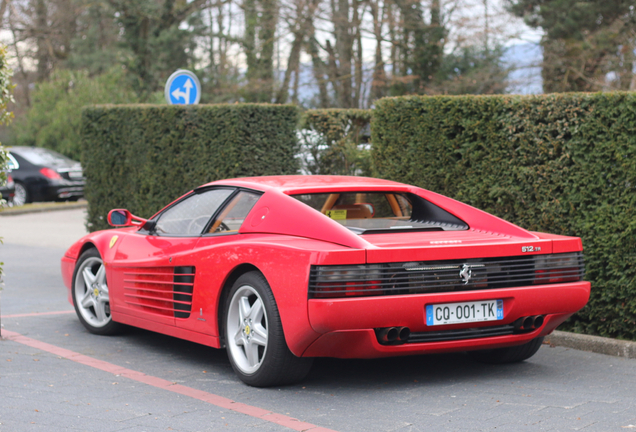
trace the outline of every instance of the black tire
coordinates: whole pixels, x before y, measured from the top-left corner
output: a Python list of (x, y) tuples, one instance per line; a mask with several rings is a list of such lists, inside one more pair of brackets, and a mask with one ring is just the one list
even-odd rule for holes
[(495, 364), (515, 363), (523, 361), (533, 356), (540, 348), (543, 342), (544, 337), (538, 337), (525, 344), (521, 345), (503, 348), (487, 350), (471, 351), (468, 353), (471, 358), (482, 363)]
[[(75, 267), (72, 284), (72, 297), (76, 313), (80, 321), (89, 332), (100, 335), (110, 335), (118, 333), (123, 329), (122, 325), (112, 320), (110, 312), (110, 303), (103, 261), (97, 249), (91, 248), (80, 255)], [(93, 281), (86, 280), (94, 277)], [(85, 270), (87, 274), (83, 275)]]
[(239, 277), (230, 290), (223, 305), (223, 325), (226, 348), (231, 365), (238, 377), (246, 384), (257, 387), (267, 387), (293, 384), (303, 380), (309, 372), (313, 362), (312, 358), (300, 358), (291, 353), (286, 343), (277, 306), (271, 290), (265, 278), (258, 272), (249, 272)]

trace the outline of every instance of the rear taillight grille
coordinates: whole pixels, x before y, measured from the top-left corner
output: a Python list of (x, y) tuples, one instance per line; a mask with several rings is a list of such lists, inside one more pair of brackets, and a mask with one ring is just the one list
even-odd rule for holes
[(581, 252), (573, 253), (444, 261), (410, 262), (337, 266), (312, 266), (310, 271), (309, 298), (332, 298), (343, 297), (414, 294), (504, 288), (570, 282), (582, 280), (584, 273), (584, 258)]

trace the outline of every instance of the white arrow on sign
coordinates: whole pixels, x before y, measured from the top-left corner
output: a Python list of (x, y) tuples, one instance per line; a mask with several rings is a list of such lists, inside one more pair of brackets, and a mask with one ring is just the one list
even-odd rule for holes
[(185, 83), (183, 87), (186, 91), (184, 92), (177, 88), (171, 93), (174, 98), (178, 100), (179, 98), (183, 98), (185, 104), (189, 104), (190, 102), (190, 92), (193, 87), (193, 84), (190, 78), (188, 78)]

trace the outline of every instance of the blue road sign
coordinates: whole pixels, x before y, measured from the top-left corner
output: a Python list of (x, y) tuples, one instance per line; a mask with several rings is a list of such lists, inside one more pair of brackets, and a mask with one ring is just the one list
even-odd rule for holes
[(164, 93), (166, 101), (170, 104), (179, 104), (183, 105), (198, 104), (201, 92), (201, 86), (199, 81), (195, 74), (187, 70), (177, 70), (167, 80)]

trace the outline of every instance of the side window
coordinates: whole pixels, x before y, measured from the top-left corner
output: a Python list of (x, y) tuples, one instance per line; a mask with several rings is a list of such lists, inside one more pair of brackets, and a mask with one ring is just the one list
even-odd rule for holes
[(237, 232), (248, 214), (254, 205), (260, 197), (260, 195), (251, 192), (241, 191), (234, 198), (223, 210), (212, 225), (208, 233)]
[(211, 217), (234, 191), (233, 189), (212, 189), (199, 193), (195, 193), (168, 209), (160, 215), (155, 229), (158, 235), (196, 236), (201, 234)]

